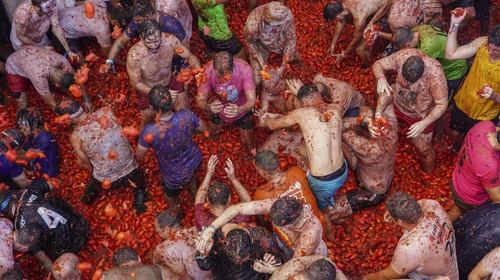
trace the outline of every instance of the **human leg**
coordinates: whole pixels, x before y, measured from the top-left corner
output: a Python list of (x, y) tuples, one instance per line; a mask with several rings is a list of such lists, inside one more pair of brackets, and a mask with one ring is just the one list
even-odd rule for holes
[(425, 134), (423, 133), (416, 137), (411, 139), (411, 142), (415, 145), (417, 152), (422, 168), (425, 173), (430, 174), (434, 171), (436, 163), (435, 160), (435, 152), (432, 146), (432, 139), (433, 133)]

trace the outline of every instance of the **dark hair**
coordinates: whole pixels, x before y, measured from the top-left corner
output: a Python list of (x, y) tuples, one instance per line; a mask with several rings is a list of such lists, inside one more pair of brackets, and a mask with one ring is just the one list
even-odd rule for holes
[(120, 28), (122, 28), (128, 24), (131, 20), (130, 11), (122, 7), (112, 7), (110, 14), (110, 17), (118, 22), (120, 26)]
[(161, 28), (158, 22), (154, 19), (148, 19), (143, 21), (142, 21), (140, 25), (139, 26), (139, 34), (141, 38), (142, 39), (147, 38), (148, 36), (155, 35), (159, 31), (161, 35)]
[(138, 261), (139, 257), (136, 251), (133, 249), (129, 247), (123, 247), (118, 250), (113, 256), (113, 261), (116, 267), (120, 267), (123, 264), (130, 261)]
[(488, 44), (492, 44), (497, 47), (500, 47), (500, 24), (496, 24), (490, 31), (488, 37)]
[(404, 63), (402, 69), (402, 75), (404, 79), (410, 83), (414, 83), (420, 79), (424, 71), (425, 65), (424, 67), (424, 62), (422, 58), (418, 56), (410, 56)]
[(2, 141), (9, 146), (10, 146), (11, 149), (15, 149), (23, 145), (25, 141), (25, 136), (23, 132), (20, 129), (16, 128), (11, 128), (4, 131), (1, 136)]
[(284, 196), (276, 200), (271, 207), (270, 216), (273, 223), (278, 226), (283, 226), (287, 225), (292, 224), (299, 218), (302, 212), (303, 208), (303, 204), (295, 197), (288, 196)]
[(396, 48), (399, 49), (403, 49), (405, 44), (409, 42), (413, 39), (414, 33), (407, 27), (400, 27), (395, 30), (395, 31), (393, 35), (393, 42)]
[(422, 215), (422, 211), (420, 206), (416, 200), (411, 196), (406, 193), (398, 192), (389, 198), (386, 204), (386, 208), (389, 213), (393, 218), (395, 220), (400, 220), (406, 223), (413, 224), (417, 222)]
[(334, 20), (336, 16), (342, 12), (343, 12), (344, 8), (342, 3), (338, 2), (331, 2), (326, 4), (323, 10), (323, 16), (326, 21)]
[(273, 152), (269, 150), (265, 150), (257, 153), (257, 154), (254, 158), (256, 166), (267, 171), (271, 171), (277, 169), (279, 166), (280, 161), (279, 160), (278, 156)]
[(224, 183), (220, 182), (216, 182), (208, 188), (208, 201), (213, 205), (217, 205), (221, 206), (226, 205), (228, 201), (231, 194), (230, 188)]
[(308, 98), (312, 97), (317, 93), (319, 93), (319, 91), (316, 85), (314, 84), (306, 84), (299, 89), (297, 97), (298, 100), (301, 101)]
[(166, 113), (171, 111), (172, 109), (172, 101), (170, 92), (166, 86), (158, 85), (156, 85), (150, 90), (149, 95), (149, 102), (150, 104), (156, 112)]
[(254, 259), (255, 250), (252, 246), (252, 242), (250, 236), (245, 230), (241, 229), (234, 229), (227, 233), (225, 240), (228, 255), (233, 262), (242, 265), (249, 262), (253, 263)]
[(63, 116), (61, 115), (67, 114), (71, 115), (77, 112), (81, 107), (79, 103), (75, 100), (70, 98), (66, 98), (61, 100), (56, 104), (55, 111), (58, 116)]
[(314, 262), (308, 267), (303, 271), (303, 272), (307, 279), (322, 280), (328, 280), (335, 279), (336, 277), (336, 269), (334, 265), (326, 259), (322, 258)]
[(18, 125), (21, 124), (26, 125), (30, 127), (30, 129), (43, 128), (45, 123), (44, 124), (43, 116), (39, 108), (26, 108), (19, 110), (17, 114), (17, 121)]
[(40, 8), (41, 4), (46, 1), (48, 0), (31, 0), (32, 5), (37, 7)]
[(133, 17), (145, 17), (154, 14), (155, 11), (153, 6), (150, 1), (146, 0), (137, 0), (134, 4), (132, 8), (132, 12), (131, 12)]
[(2, 275), (0, 275), (0, 278), (4, 280), (23, 280), (23, 274), (21, 270), (16, 266), (14, 268), (6, 272)]
[(226, 51), (222, 51), (217, 53), (216, 52), (213, 62), (213, 67), (215, 71), (219, 74), (223, 74), (227, 71), (233, 71), (234, 63), (233, 55), (230, 53)]
[(172, 211), (168, 210), (164, 211), (162, 211), (157, 214), (155, 220), (156, 218), (156, 221), (161, 228), (168, 227), (172, 227), (179, 224), (179, 220), (177, 216)]
[(40, 241), (41, 237), (41, 231), (36, 225), (32, 224), (29, 224), (23, 228), (19, 229), (15, 231), (16, 237), (16, 242), (20, 244), (28, 247), (30, 251), (35, 249), (38, 245)]
[(60, 81), (60, 86), (65, 89), (69, 89), (70, 86), (74, 84), (75, 84), (75, 80), (74, 75), (68, 72), (64, 72), (61, 76)]

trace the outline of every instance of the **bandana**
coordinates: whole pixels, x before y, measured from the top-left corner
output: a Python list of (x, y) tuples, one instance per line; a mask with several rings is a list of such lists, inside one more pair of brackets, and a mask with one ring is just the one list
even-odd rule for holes
[(83, 112), (83, 108), (81, 107), (80, 107), (77, 112), (74, 113), (70, 115), (70, 119), (76, 118), (76, 117), (80, 116)]

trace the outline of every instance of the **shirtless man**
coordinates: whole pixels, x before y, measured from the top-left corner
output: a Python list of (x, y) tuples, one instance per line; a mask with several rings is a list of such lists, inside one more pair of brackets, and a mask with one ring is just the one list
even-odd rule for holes
[[(153, 259), (153, 263), (161, 267), (163, 276), (163, 279), (177, 279), (182, 280), (183, 273), (187, 273), (193, 280), (198, 280), (213, 279), (210, 271), (202, 271), (199, 267), (195, 259), (196, 253), (196, 247), (195, 238), (198, 237), (198, 231), (195, 227), (187, 228), (182, 228), (178, 217), (173, 213), (169, 211), (165, 211), (157, 213), (155, 220), (155, 232), (165, 241), (157, 246), (154, 252)], [(175, 265), (174, 259), (179, 259), (182, 265)]]
[(276, 233), (276, 236), (281, 244), (284, 258), (283, 263), (293, 258), (318, 254), (318, 255), (327, 256), (327, 248), (325, 243), (322, 239), (322, 233), (323, 231), (321, 223), (301, 201), (294, 197), (289, 196), (285, 196), (277, 199), (268, 199), (237, 204), (230, 207), (209, 226), (203, 232), (196, 248), (201, 252), (209, 252), (212, 245), (212, 239), (217, 229), (221, 227), (238, 215), (269, 215), (273, 225), (273, 229)]
[(186, 33), (186, 40), (188, 45), (191, 39), (193, 31), (192, 23), (193, 21), (193, 17), (190, 10), (189, 6), (186, 0), (156, 0), (156, 10), (160, 11), (161, 13), (175, 17), (181, 24)]
[[(155, 265), (143, 265), (140, 258), (133, 248), (127, 247), (123, 247), (116, 252), (113, 256), (113, 260), (115, 267), (109, 270), (104, 272), (100, 280), (132, 280), (141, 279), (156, 280), (160, 280), (164, 279), (162, 276), (162, 271), (159, 266)], [(179, 278), (190, 280), (190, 275), (184, 275), (185, 278)], [(168, 279), (179, 279), (177, 278), (165, 278)]]
[(62, 9), (59, 13), (59, 19), (61, 28), (62, 28), (67, 39), (70, 50), (78, 55), (80, 64), (85, 63), (83, 54), (80, 50), (77, 39), (84, 37), (95, 37), (102, 50), (104, 57), (108, 57), (112, 43), (111, 38), (110, 25), (105, 2), (98, 0), (91, 1), (94, 5), (95, 13), (92, 19), (87, 18), (85, 11), (85, 5), (81, 5)]
[[(259, 116), (261, 126), (268, 127), (273, 130), (281, 128), (288, 127), (298, 124), (305, 140), (306, 152), (309, 162), (310, 173), (308, 175), (309, 185), (315, 196), (318, 207), (324, 214), (328, 214), (328, 206), (334, 206), (334, 201), (333, 196), (340, 188), (347, 178), (347, 162), (344, 158), (341, 146), (341, 136), (342, 126), (341, 122), (342, 110), (340, 106), (333, 104), (327, 104), (322, 101), (320, 92), (317, 86), (313, 84), (309, 84), (301, 87), (298, 93), (297, 97), (301, 107), (292, 111), (288, 115), (281, 117), (279, 115), (266, 113)], [(326, 231), (331, 232), (331, 225), (326, 218)]]
[[(415, 49), (403, 49), (385, 58), (378, 60), (373, 66), (373, 72), (378, 81), (377, 90), (379, 97), (375, 114), (375, 118), (379, 118), (389, 103), (394, 102), (394, 109), (397, 117), (405, 122), (409, 127), (407, 134), (416, 148), (423, 171), (431, 175), (435, 168), (435, 152), (432, 146), (432, 139), (435, 123), (445, 112), (448, 106), (447, 82), (442, 67), (439, 62), (426, 56), (422, 51)], [(396, 83), (391, 87), (388, 83), (384, 73), (391, 70), (397, 71)]]
[(154, 121), (155, 113), (149, 106), (148, 94), (154, 85), (163, 85), (168, 87), (172, 95), (173, 108), (175, 112), (185, 108), (190, 108), (190, 102), (184, 88), (184, 85), (176, 80), (171, 71), (172, 60), (175, 53), (174, 49), (182, 49), (183, 51), (180, 56), (188, 61), (191, 66), (195, 68), (200, 68), (200, 64), (198, 59), (174, 36), (169, 34), (162, 34), (160, 25), (155, 19), (144, 20), (140, 25), (139, 30), (141, 41), (137, 42), (129, 51), (127, 57), (127, 70), (132, 86), (138, 90), (138, 108), (141, 112), (141, 129), (146, 125)]
[(172, 16), (164, 14), (155, 10), (151, 2), (147, 0), (139, 0), (135, 1), (131, 11), (132, 15), (132, 20), (125, 29), (121, 36), (114, 41), (111, 47), (108, 58), (102, 68), (101, 72), (107, 72), (111, 69), (114, 69), (115, 60), (122, 48), (124, 48), (130, 40), (140, 37), (139, 26), (144, 20), (153, 19), (157, 21), (160, 25), (162, 34), (167, 34), (175, 36), (186, 46), (188, 46), (186, 37), (186, 33), (181, 24), (177, 19)]
[[(373, 111), (368, 107), (363, 107), (360, 111), (360, 117), (363, 117), (363, 121), (359, 122), (356, 118), (343, 118), (343, 126), (342, 141), (353, 150), (354, 159), (347, 161), (355, 162), (357, 183), (361, 190), (350, 191), (344, 195), (341, 195), (334, 207), (329, 209), (329, 214), (328, 218), (334, 223), (338, 220), (346, 217), (365, 208), (375, 206), (383, 202), (394, 178), (394, 168), (398, 139), (398, 122), (392, 105), (389, 105), (384, 112), (384, 116), (390, 126), (381, 136), (375, 138), (370, 135), (368, 130), (373, 130)], [(362, 129), (366, 127), (369, 129)]]
[(70, 49), (61, 26), (59, 24), (57, 9), (55, 0), (26, 0), (18, 6), (14, 12), (10, 38), (13, 48), (17, 51), (23, 46), (48, 46), (50, 42), (46, 34), (48, 31), (50, 25), (52, 28), (52, 32), (62, 44), (69, 57), (74, 57), (76, 56)]
[[(363, 34), (368, 18), (373, 15), (386, 4), (387, 0), (375, 0), (371, 1), (357, 0), (347, 0), (340, 2), (335, 1), (327, 4), (323, 10), (323, 16), (327, 21), (336, 20), (337, 22), (333, 38), (332, 43), (327, 52), (336, 57), (335, 63), (338, 64), (342, 62), (351, 52), (355, 50), (362, 60), (365, 67), (367, 67), (371, 64), (370, 51), (364, 43)], [(347, 48), (339, 54), (334, 55), (335, 47), (345, 27), (347, 20), (352, 18), (354, 29), (352, 39)]]
[(297, 49), (297, 41), (294, 18), (291, 10), (281, 3), (274, 1), (258, 7), (250, 13), (246, 21), (243, 33), (250, 57), (250, 63), (254, 71), (254, 76), (257, 86), (261, 81), (260, 70), (267, 70), (267, 61), (270, 54), (275, 53), (283, 57), (281, 66), (284, 68), (287, 62), (285, 58), (288, 57), (288, 62), (293, 61), (300, 61), (300, 56)]
[[(49, 85), (51, 83), (65, 90), (75, 83), (74, 74), (75, 72), (71, 65), (65, 57), (51, 50), (38, 46), (25, 46), (8, 57), (6, 65), (8, 79), (10, 90), (18, 105), (18, 110), (28, 107), (29, 101), (27, 90), (30, 81), (47, 105), (54, 111), (56, 104), (54, 96), (50, 90)], [(87, 112), (92, 112), (93, 105), (89, 95), (86, 91), (84, 85), (80, 85), (84, 102), (84, 107)]]
[(433, 278), (439, 276), (447, 277), (451, 280), (458, 280), (458, 273), (457, 258), (455, 248), (455, 235), (453, 226), (444, 209), (439, 203), (433, 200), (424, 199), (417, 202), (415, 199), (406, 193), (399, 192), (390, 197), (386, 205), (387, 210), (384, 216), (386, 222), (393, 223), (406, 230), (397, 245), (390, 265), (385, 269), (376, 273), (372, 273), (364, 276), (362, 280), (402, 279), (406, 274), (412, 279), (416, 279)]
[(347, 280), (347, 278), (340, 269), (339, 271), (334, 263), (329, 258), (319, 255), (311, 255), (302, 257), (295, 258), (285, 263), (285, 264), (274, 271), (270, 280), (311, 280), (324, 279)]
[(58, 116), (69, 115), (70, 122), (74, 128), (70, 137), (70, 141), (77, 155), (77, 161), (78, 165), (86, 169), (92, 170), (92, 174), (82, 198), (82, 202), (87, 205), (91, 204), (96, 200), (101, 189), (120, 188), (127, 186), (132, 188), (134, 193), (134, 207), (137, 214), (142, 214), (146, 209), (145, 203), (146, 199), (146, 183), (133, 154), (133, 150), (127, 138), (122, 135), (122, 128), (118, 123), (112, 111), (107, 107), (102, 108), (95, 112), (90, 114), (85, 113), (77, 102), (72, 99), (62, 99), (57, 103), (55, 112)]

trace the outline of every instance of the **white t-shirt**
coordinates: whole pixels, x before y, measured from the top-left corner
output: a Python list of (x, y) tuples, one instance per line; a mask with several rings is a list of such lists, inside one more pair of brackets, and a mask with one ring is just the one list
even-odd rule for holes
[(15, 261), (14, 263), (13, 249), (14, 237), (13, 224), (6, 218), (0, 218), (0, 276), (14, 267)]
[(446, 212), (439, 203), (433, 200), (424, 199), (417, 202), (421, 205), (424, 218), (415, 228), (405, 232), (399, 241), (394, 253), (393, 259), (391, 265), (396, 272), (402, 275), (408, 275), (409, 278), (419, 280), (441, 276), (447, 277), (451, 280), (458, 280), (458, 270), (455, 246), (455, 237), (452, 223)]
[(483, 265), (486, 270), (492, 274), (486, 279), (492, 280), (496, 280), (500, 279), (500, 247), (494, 249), (483, 258)]

